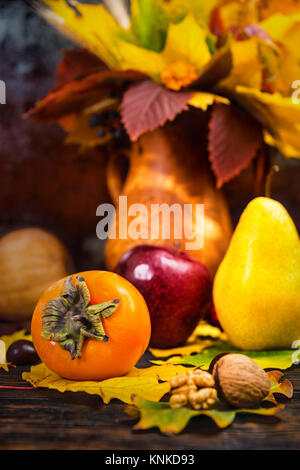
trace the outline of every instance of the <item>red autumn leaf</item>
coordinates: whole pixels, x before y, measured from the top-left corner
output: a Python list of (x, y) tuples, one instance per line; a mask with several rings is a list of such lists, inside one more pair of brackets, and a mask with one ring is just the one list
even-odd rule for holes
[(76, 49), (67, 50), (63, 50), (62, 53), (63, 57), (59, 64), (57, 68), (56, 75), (56, 85), (62, 85), (68, 82), (72, 81), (81, 76), (87, 75), (93, 73), (102, 69), (107, 69), (104, 63), (95, 55), (90, 52), (86, 49), (82, 48), (80, 49), (76, 48)]
[(218, 6), (213, 9), (210, 16), (210, 24), (209, 22), (210, 31), (214, 34), (219, 37), (223, 35), (225, 31), (225, 26), (221, 16), (220, 7)]
[(215, 174), (217, 179), (217, 186), (220, 187), (226, 182), (236, 176), (249, 165), (256, 155), (262, 143), (262, 134), (261, 129), (257, 122), (249, 115), (245, 111), (234, 105), (217, 104), (214, 107), (209, 125), (208, 142), (209, 157)]
[(275, 45), (274, 41), (272, 39), (265, 30), (265, 29), (260, 26), (261, 25), (253, 24), (249, 24), (245, 26), (244, 25), (244, 30), (248, 37), (258, 36), (259, 38), (264, 40), (272, 44), (273, 45)]
[(149, 80), (146, 80), (129, 88), (124, 94), (121, 106), (121, 113), (122, 121), (132, 141), (137, 140), (139, 136), (148, 131), (153, 130), (169, 121), (174, 120), (176, 116), (187, 108), (187, 104), (193, 95), (193, 93), (187, 92), (177, 92), (171, 91)]
[(26, 114), (29, 116), (34, 116), (35, 120), (43, 122), (56, 120), (65, 115), (75, 112), (82, 111), (83, 107), (88, 106), (102, 99), (109, 94), (112, 84), (116, 83), (120, 85), (120, 82), (129, 80), (134, 81), (144, 79), (145, 75), (135, 71), (118, 71), (105, 69), (91, 74), (85, 77), (81, 77), (57, 87), (51, 90), (47, 96), (37, 103), (35, 107)]

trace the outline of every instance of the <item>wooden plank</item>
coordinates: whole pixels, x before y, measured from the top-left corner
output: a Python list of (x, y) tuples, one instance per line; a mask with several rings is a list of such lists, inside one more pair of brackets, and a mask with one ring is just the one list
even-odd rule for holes
[[(103, 449), (107, 450), (120, 449), (159, 449), (168, 450), (185, 449), (189, 450), (214, 449), (241, 449), (245, 450), (262, 449), (300, 449), (300, 371), (295, 367), (286, 372), (286, 376), (292, 381), (295, 389), (294, 398), (288, 402), (280, 417), (239, 416), (233, 425), (225, 430), (220, 430), (207, 418), (192, 421), (182, 434), (170, 437), (162, 436), (156, 429), (142, 432), (132, 431), (133, 420), (124, 413), (124, 404), (114, 401), (108, 405), (103, 405), (100, 398), (82, 393), (67, 392), (63, 393), (47, 389), (25, 390), (16, 390), (0, 389), (0, 449)], [(21, 380), (22, 368), (10, 369), (9, 374), (2, 370), (0, 374), (0, 385), (20, 386), (28, 385)]]

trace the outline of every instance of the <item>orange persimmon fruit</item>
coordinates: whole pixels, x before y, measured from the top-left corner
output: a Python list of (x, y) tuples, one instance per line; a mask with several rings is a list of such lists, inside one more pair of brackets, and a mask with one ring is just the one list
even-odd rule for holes
[(52, 371), (62, 377), (75, 380), (101, 380), (124, 375), (134, 366), (146, 350), (150, 339), (151, 327), (149, 312), (143, 297), (132, 284), (117, 274), (106, 271), (85, 271), (59, 280), (46, 290), (37, 304), (32, 317), (31, 331), (34, 345), (41, 360)]

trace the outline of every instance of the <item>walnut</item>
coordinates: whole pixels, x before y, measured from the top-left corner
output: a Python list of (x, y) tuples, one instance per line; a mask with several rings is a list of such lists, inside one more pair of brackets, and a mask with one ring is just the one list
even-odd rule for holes
[(217, 396), (217, 391), (215, 388), (207, 387), (205, 388), (199, 389), (198, 391), (194, 391), (189, 393), (189, 401), (193, 408), (197, 410), (200, 409), (207, 409), (215, 403)]
[(242, 354), (227, 354), (219, 358), (214, 365), (212, 373), (216, 384), (219, 398), (236, 408), (246, 408), (253, 407), (260, 403), (269, 393), (270, 389), (270, 380), (266, 372), (254, 361), (248, 357)]
[(169, 403), (172, 408), (179, 408), (188, 405), (197, 410), (203, 409), (207, 409), (216, 402), (217, 395), (217, 391), (214, 387), (215, 383), (212, 375), (200, 369), (195, 369), (195, 370), (174, 376), (170, 381), (171, 391), (171, 395)]

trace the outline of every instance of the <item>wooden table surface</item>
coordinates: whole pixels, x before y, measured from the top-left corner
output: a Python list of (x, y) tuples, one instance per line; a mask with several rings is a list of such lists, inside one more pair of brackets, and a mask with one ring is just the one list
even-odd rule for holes
[[(144, 431), (133, 431), (132, 427), (135, 421), (124, 413), (124, 404), (114, 400), (108, 405), (102, 405), (100, 397), (82, 393), (67, 392), (63, 393), (48, 389), (22, 390), (0, 389), (0, 449), (35, 449), (52, 450), (73, 449), (136, 450), (140, 449), (183, 450), (221, 449), (232, 450), (259, 450), (264, 449), (273, 450), (300, 450), (300, 368), (295, 366), (284, 373), (294, 384), (294, 398), (287, 401), (285, 409), (276, 417), (266, 417), (250, 415), (242, 415), (227, 429), (219, 430), (209, 418), (193, 419), (187, 428), (180, 435), (168, 437), (162, 435), (155, 429)], [(30, 386), (22, 380), (21, 375), (24, 368), (18, 367), (7, 372), (0, 370), (0, 386)]]

